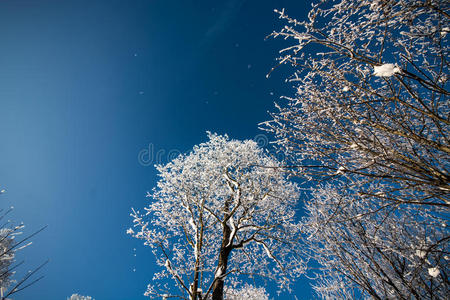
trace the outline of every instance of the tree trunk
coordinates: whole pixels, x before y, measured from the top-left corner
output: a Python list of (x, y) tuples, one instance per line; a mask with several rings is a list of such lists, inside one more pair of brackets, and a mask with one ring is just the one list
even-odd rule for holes
[(199, 256), (202, 248), (203, 242), (204, 225), (203, 222), (203, 211), (200, 211), (199, 220), (200, 228), (200, 232), (201, 233), (197, 234), (196, 241), (197, 241), (195, 245), (197, 254), (195, 263), (194, 274), (194, 278), (193, 282), (190, 287), (191, 291), (191, 300), (198, 300), (196, 299), (202, 300), (202, 295), (198, 292), (199, 282), (200, 264), (200, 260)]
[(196, 266), (196, 268), (194, 278), (194, 280), (191, 286), (190, 285), (192, 295), (191, 296), (191, 300), (197, 300), (198, 298), (198, 271)]
[[(231, 237), (231, 230), (228, 225), (225, 224), (223, 228), (223, 237), (221, 245), (216, 275), (218, 271), (222, 275), (226, 274), (227, 270), (228, 259), (232, 249), (231, 245), (228, 245)], [(215, 282), (213, 286), (212, 300), (223, 300), (224, 296), (224, 278), (218, 278)]]

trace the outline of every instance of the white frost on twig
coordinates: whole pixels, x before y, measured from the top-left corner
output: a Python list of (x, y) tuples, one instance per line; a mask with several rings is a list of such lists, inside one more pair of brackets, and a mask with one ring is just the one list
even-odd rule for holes
[(220, 267), (216, 270), (215, 274), (215, 278), (220, 278), (222, 275), (222, 268)]
[(437, 267), (429, 268), (428, 271), (429, 275), (435, 278), (436, 277), (440, 274), (440, 272), (439, 267), (435, 266)]
[(234, 221), (233, 216), (231, 216), (230, 219), (230, 224), (232, 229), (232, 233), (231, 231), (229, 239), (227, 246), (225, 247), (229, 247), (231, 245), (237, 229)]
[(402, 71), (396, 65), (389, 63), (378, 66), (374, 66), (374, 75), (380, 77), (388, 77), (392, 76), (397, 73), (399, 73)]
[(416, 250), (416, 256), (418, 256), (420, 258), (425, 258), (427, 253), (426, 251), (422, 250), (418, 250), (420, 249)]
[(344, 173), (345, 169), (343, 166), (340, 166), (337, 170), (335, 174), (335, 175), (339, 175)]

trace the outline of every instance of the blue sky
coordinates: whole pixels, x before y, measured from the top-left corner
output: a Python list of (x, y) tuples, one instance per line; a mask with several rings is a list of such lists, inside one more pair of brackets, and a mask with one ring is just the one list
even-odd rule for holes
[[(264, 77), (274, 65), (277, 52), (284, 44), (281, 40), (265, 40), (266, 35), (284, 25), (273, 12), (274, 8), (286, 8), (291, 15), (304, 18), (310, 5), (306, 1), (232, 0), (224, 1), (158, 0), (0, 0), (0, 187), (8, 189), (1, 199), (2, 208), (12, 205), (16, 208), (10, 218), (26, 224), (26, 234), (45, 225), (49, 227), (33, 239), (34, 244), (18, 254), (29, 269), (50, 258), (49, 263), (41, 273), (46, 277), (37, 284), (16, 295), (15, 299), (58, 300), (76, 293), (93, 296), (98, 300), (146, 299), (142, 295), (153, 274), (153, 257), (150, 250), (124, 233), (131, 224), (130, 207), (142, 208), (146, 203), (145, 193), (156, 184), (155, 162), (166, 162), (178, 152), (185, 152), (206, 139), (205, 130), (226, 134), (238, 139), (253, 138), (262, 133), (256, 124), (269, 118), (267, 112), (280, 95), (292, 93), (291, 87), (283, 81), (291, 70), (280, 68), (268, 80)], [(304, 279), (296, 285), (295, 292), (299, 299), (312, 297)], [(138, 161), (139, 153), (147, 154), (144, 165)]]

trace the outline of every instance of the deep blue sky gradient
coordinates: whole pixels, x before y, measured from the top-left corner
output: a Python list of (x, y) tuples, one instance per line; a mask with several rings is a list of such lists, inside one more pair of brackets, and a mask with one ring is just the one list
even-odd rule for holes
[[(280, 68), (268, 80), (264, 77), (274, 65), (277, 52), (285, 43), (279, 40), (265, 40), (266, 35), (284, 25), (273, 12), (274, 8), (286, 8), (291, 15), (304, 18), (310, 5), (306, 1), (258, 0), (197, 1), (189, 0), (0, 0), (0, 187), (8, 190), (0, 199), (2, 208), (12, 204), (16, 209), (9, 218), (26, 223), (28, 234), (48, 223), (48, 228), (33, 239), (34, 245), (20, 252), (19, 259), (25, 258), (28, 269), (50, 258), (50, 262), (41, 273), (46, 276), (42, 281), (18, 294), (15, 300), (64, 300), (73, 293), (93, 296), (97, 300), (131, 300), (145, 299), (142, 295), (153, 274), (154, 260), (150, 250), (124, 233), (131, 224), (130, 207), (141, 208), (146, 205), (145, 193), (155, 185), (157, 178), (152, 163), (165, 162), (178, 151), (185, 152), (206, 139), (206, 129), (240, 139), (252, 138), (262, 133), (256, 124), (269, 118), (267, 112), (280, 95), (292, 93), (291, 87), (283, 81), (291, 70)], [(306, 278), (296, 285), (295, 293), (299, 299), (311, 297)], [(138, 155), (143, 149), (151, 149), (145, 159), (150, 166), (139, 164)]]

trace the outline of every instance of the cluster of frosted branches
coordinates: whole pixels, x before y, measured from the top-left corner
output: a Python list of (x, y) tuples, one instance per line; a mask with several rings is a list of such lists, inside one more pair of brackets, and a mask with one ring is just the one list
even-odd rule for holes
[[(430, 0), (418, 1), (405, 0), (379, 1), (342, 0), (338, 2), (322, 1), (309, 12), (309, 21), (299, 22), (287, 16), (283, 11), (279, 12), (281, 18), (287, 21), (288, 25), (272, 35), (297, 41), (292, 47), (282, 50), (284, 56), (280, 58), (280, 63), (290, 63), (296, 69), (289, 81), (295, 84), (297, 93), (283, 105), (277, 105), (279, 111), (272, 114), (273, 120), (265, 124), (265, 129), (275, 132), (280, 148), (290, 155), (293, 164), (300, 167), (298, 172), (329, 179), (346, 175), (373, 181), (389, 181), (391, 188), (383, 195), (394, 201), (450, 207), (449, 117), (448, 60), (449, 5), (447, 1)], [(373, 196), (373, 190), (362, 191)]]
[[(192, 299), (205, 299), (212, 296), (213, 299), (223, 299), (225, 280), (239, 280), (243, 277), (252, 277), (259, 276), (264, 279), (276, 281), (281, 289), (288, 289), (292, 280), (303, 272), (303, 263), (294, 254), (297, 247), (298, 227), (294, 220), (294, 209), (298, 196), (298, 189), (296, 185), (287, 181), (284, 174), (278, 171), (279, 163), (271, 158), (252, 140), (243, 141), (231, 140), (227, 137), (208, 133), (209, 141), (194, 147), (193, 151), (186, 155), (182, 155), (165, 165), (157, 165), (160, 179), (152, 195), (153, 200), (143, 214), (133, 209), (135, 229), (129, 229), (129, 233), (135, 237), (144, 240), (145, 244), (153, 248), (157, 261), (162, 270), (154, 275), (154, 282), (164, 282), (149, 285), (146, 295), (153, 297)], [(173, 284), (167, 284), (167, 279), (173, 280)]]
[(6, 221), (4, 220), (7, 215), (12, 211), (12, 207), (6, 210), (4, 209), (0, 209), (1, 216), (0, 217), (0, 222), (2, 222), (0, 229), (0, 291), (2, 299), (6, 295), (9, 288), (14, 282), (12, 279), (12, 276), (16, 267), (18, 267), (14, 265), (15, 259), (15, 254), (18, 249), (19, 251), (19, 246), (16, 241), (16, 237), (21, 234), (21, 230), (24, 228), (24, 224), (17, 225), (13, 225), (10, 220)]
[(245, 285), (238, 289), (227, 287), (225, 290), (225, 295), (224, 299), (229, 300), (269, 300), (269, 296), (266, 292), (265, 288), (261, 287), (257, 287), (247, 284), (245, 284)]
[(275, 133), (277, 144), (290, 160), (291, 170), (304, 178), (321, 182), (307, 206), (309, 217), (305, 219), (306, 242), (310, 247), (305, 252), (319, 262), (323, 271), (317, 275), (323, 278), (316, 290), (325, 298), (351, 298), (361, 295), (377, 298), (433, 298), (448, 294), (449, 229), (443, 225), (449, 216), (450, 200), (450, 137), (449, 65), (448, 61), (450, 28), (448, 0), (352, 0), (324, 1), (314, 4), (306, 21), (298, 21), (288, 16), (284, 11), (277, 11), (287, 26), (271, 35), (294, 41), (292, 46), (281, 51), (280, 64), (291, 64), (295, 73), (287, 80), (295, 86), (296, 94), (292, 97), (285, 97), (283, 104), (276, 104), (278, 111), (272, 114), (273, 120), (263, 124), (264, 129)]
[(11, 277), (12, 273), (9, 268), (14, 261), (14, 251), (10, 250), (13, 243), (13, 229), (5, 228), (1, 228), (0, 231), (0, 285), (0, 289), (5, 290), (11, 283)]
[[(308, 214), (302, 226), (305, 237), (305, 254), (319, 263), (323, 271), (316, 273), (318, 277), (314, 284), (316, 291), (326, 299), (354, 299), (360, 296), (376, 299), (444, 299), (449, 292), (448, 270), (450, 259), (448, 244), (448, 218), (443, 218), (432, 212), (425, 210), (420, 206), (402, 204), (395, 207), (378, 201), (372, 201), (359, 197), (347, 186), (325, 186), (314, 191), (312, 199), (307, 202), (306, 209)], [(368, 217), (367, 212), (378, 211)]]

